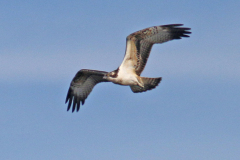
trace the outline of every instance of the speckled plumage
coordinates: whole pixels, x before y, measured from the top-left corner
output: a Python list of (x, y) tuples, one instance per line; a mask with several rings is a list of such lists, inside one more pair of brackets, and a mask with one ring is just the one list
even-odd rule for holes
[(68, 102), (68, 110), (72, 107), (72, 112), (80, 110), (80, 102), (82, 102), (82, 106), (95, 85), (101, 82), (111, 82), (122, 85), (129, 85), (134, 93), (143, 92), (153, 89), (160, 83), (162, 77), (154, 78), (140, 77), (141, 74), (146, 64), (151, 51), (152, 46), (157, 43), (163, 43), (175, 39), (180, 39), (183, 37), (189, 37), (190, 31), (189, 33), (190, 28), (180, 27), (183, 24), (171, 24), (167, 25), (155, 26), (138, 31), (131, 34), (127, 37), (127, 43), (125, 56), (122, 63), (119, 68), (111, 72), (83, 69), (78, 72), (73, 79), (70, 85), (68, 93), (66, 99), (66, 103)]

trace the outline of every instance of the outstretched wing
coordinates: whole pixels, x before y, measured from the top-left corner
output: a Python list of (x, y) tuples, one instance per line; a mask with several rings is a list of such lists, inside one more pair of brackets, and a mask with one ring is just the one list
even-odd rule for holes
[[(83, 69), (79, 71), (78, 71), (74, 78), (73, 79), (70, 85), (66, 99), (66, 104), (68, 101), (68, 106), (67, 111), (71, 108), (71, 104), (72, 106), (72, 112), (74, 112), (76, 107), (78, 112), (80, 108), (80, 102), (82, 102), (82, 106), (84, 104), (85, 100), (88, 96), (92, 90), (94, 86), (98, 83), (103, 82), (108, 82), (107, 80), (103, 79), (103, 76), (108, 72), (103, 71), (91, 70)], [(72, 101), (73, 102), (73, 106), (72, 103)]]
[(120, 67), (127, 67), (129, 68), (130, 66), (134, 68), (137, 75), (141, 76), (140, 75), (144, 68), (146, 64), (153, 44), (158, 43), (162, 43), (175, 39), (180, 39), (183, 37), (189, 37), (189, 35), (187, 35), (192, 33), (187, 30), (190, 30), (190, 28), (180, 27), (178, 27), (184, 25), (182, 24), (170, 24), (168, 25), (155, 26), (138, 31), (131, 34), (127, 37), (127, 42), (126, 53), (123, 61)]

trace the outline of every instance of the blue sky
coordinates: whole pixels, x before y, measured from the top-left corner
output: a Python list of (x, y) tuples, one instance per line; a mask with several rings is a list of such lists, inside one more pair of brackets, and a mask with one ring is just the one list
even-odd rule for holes
[[(71, 160), (84, 159), (112, 159), (117, 160), (128, 159), (179, 160), (194, 159), (199, 160), (206, 159), (213, 160), (228, 159), (237, 160), (240, 156), (240, 102), (239, 97), (240, 83), (240, 48), (239, 44), (240, 26), (240, 2), (229, 0), (192, 1), (188, 0), (159, 1), (155, 0), (143, 1), (126, 1), (116, 2), (108, 0), (102, 1), (68, 1), (64, 0), (38, 1), (21, 1), (1, 0), (0, 5), (0, 93), (1, 101), (0, 124), (1, 128), (0, 137), (0, 159), (38, 160), (47, 159)], [(142, 75), (150, 77), (164, 77), (158, 88), (151, 91), (139, 94), (133, 94), (129, 87), (115, 85), (110, 83), (97, 85), (92, 92), (78, 113), (65, 112), (67, 107), (64, 103), (70, 82), (77, 71), (84, 68), (111, 71), (119, 66), (124, 56), (126, 36), (138, 30), (157, 25), (169, 24), (173, 23), (182, 23), (187, 27), (192, 27), (191, 37), (173, 41), (159, 45), (154, 45), (147, 65)]]

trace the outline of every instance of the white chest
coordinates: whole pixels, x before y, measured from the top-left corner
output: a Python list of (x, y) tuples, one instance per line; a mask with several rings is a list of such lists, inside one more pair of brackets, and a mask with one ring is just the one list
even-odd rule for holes
[(137, 83), (137, 77), (136, 73), (131, 70), (122, 70), (120, 69), (118, 73), (118, 75), (116, 79), (116, 83), (123, 85), (136, 85)]

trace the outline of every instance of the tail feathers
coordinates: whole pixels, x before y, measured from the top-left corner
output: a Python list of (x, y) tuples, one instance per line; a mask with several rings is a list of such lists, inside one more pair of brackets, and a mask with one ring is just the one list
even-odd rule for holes
[(144, 87), (141, 87), (137, 85), (134, 85), (130, 86), (132, 91), (135, 93), (142, 92), (146, 92), (144, 91), (150, 90), (156, 88), (162, 79), (161, 77), (157, 78), (151, 78), (141, 77), (142, 80), (144, 84)]

